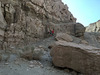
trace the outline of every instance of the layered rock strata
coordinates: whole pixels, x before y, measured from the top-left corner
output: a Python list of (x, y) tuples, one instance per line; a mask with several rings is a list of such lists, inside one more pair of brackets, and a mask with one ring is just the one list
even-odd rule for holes
[(91, 47), (93, 46), (88, 46), (81, 44), (77, 44), (70, 42), (62, 41), (58, 41), (57, 43), (56, 41), (55, 47), (54, 45), (51, 51), (51, 54), (53, 62), (54, 65), (56, 66), (66, 68), (64, 67), (70, 68), (79, 72), (83, 73), (85, 75), (99, 75), (100, 73), (100, 50), (99, 48)]
[(86, 28), (86, 32), (100, 32), (100, 20), (96, 21), (98, 22), (92, 23), (87, 27)]
[[(39, 39), (47, 37), (48, 29), (55, 29), (55, 33), (58, 32), (68, 32), (70, 34), (79, 36), (83, 36), (84, 30), (84, 26), (80, 24), (76, 24), (76, 17), (75, 19), (69, 10), (68, 11), (68, 6), (63, 4), (61, 1), (62, 0), (0, 0), (0, 41), (1, 39), (0, 44), (2, 48), (6, 48), (11, 47), (25, 45), (32, 43), (35, 41), (39, 40)], [(80, 31), (80, 26), (83, 29), (81, 30)]]

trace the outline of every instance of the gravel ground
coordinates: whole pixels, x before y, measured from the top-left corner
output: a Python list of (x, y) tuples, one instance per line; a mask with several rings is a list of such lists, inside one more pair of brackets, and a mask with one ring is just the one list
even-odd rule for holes
[(18, 59), (16, 63), (15, 61), (6, 63), (2, 62), (0, 64), (0, 75), (70, 75), (72, 74), (68, 74), (68, 73), (58, 69), (55, 69), (55, 68), (48, 65), (49, 66), (43, 65), (42, 67), (40, 66), (34, 65), (34, 67), (30, 67), (30, 62), (33, 62), (31, 61), (27, 61), (20, 59), (19, 61)]
[(44, 40), (41, 40), (35, 43), (31, 44), (31, 46), (36, 46), (34, 47), (41, 46), (44, 48), (45, 48), (45, 52), (44, 53), (40, 60), (33, 60), (29, 61), (21, 58), (16, 58), (17, 56), (12, 55), (10, 59), (8, 60), (10, 61), (1, 61), (0, 64), (0, 75), (80, 75), (82, 74), (77, 74), (76, 72), (71, 70), (71, 72), (69, 69), (65, 69), (64, 71), (64, 69), (56, 68), (53, 66), (52, 61), (50, 54), (50, 49), (48, 49), (48, 46), (52, 44), (52, 42), (53, 44), (55, 40), (54, 37), (51, 37)]

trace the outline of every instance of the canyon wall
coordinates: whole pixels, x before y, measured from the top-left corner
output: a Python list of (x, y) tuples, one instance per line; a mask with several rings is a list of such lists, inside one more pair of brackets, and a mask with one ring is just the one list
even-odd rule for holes
[(86, 32), (100, 32), (100, 20), (96, 21), (98, 22), (92, 23), (87, 27), (86, 28)]
[[(76, 23), (76, 17), (75, 19), (69, 10), (68, 11), (68, 6), (63, 4), (61, 0), (0, 0), (0, 45), (2, 49), (5, 49), (9, 47), (20, 46), (29, 44), (39, 40), (39, 39), (47, 37), (48, 29), (55, 29), (55, 33), (62, 32), (66, 32), (70, 34), (75, 35), (79, 33), (83, 33), (80, 35), (79, 36), (83, 35), (84, 31), (84, 26)], [(78, 31), (78, 33), (74, 33), (77, 32)], [(80, 29), (81, 27), (81, 31)], [(77, 28), (77, 31), (76, 30)]]

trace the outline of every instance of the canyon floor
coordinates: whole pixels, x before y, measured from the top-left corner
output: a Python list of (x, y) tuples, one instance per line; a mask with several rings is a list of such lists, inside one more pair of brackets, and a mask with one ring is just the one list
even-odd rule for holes
[(50, 49), (47, 47), (55, 41), (54, 37), (49, 37), (51, 38), (48, 38), (44, 40), (39, 41), (30, 45), (35, 46), (40, 46), (40, 45), (45, 48), (45, 51), (43, 55), (40, 60), (31, 60), (31, 61), (20, 58), (17, 58), (15, 55), (15, 58), (13, 57), (7, 61), (4, 61), (0, 62), (0, 75), (82, 75), (72, 70), (67, 69), (63, 69), (55, 67), (52, 63), (52, 59), (50, 55)]

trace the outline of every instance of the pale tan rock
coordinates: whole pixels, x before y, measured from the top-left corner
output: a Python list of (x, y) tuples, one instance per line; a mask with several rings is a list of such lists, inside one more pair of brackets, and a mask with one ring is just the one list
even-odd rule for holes
[(69, 35), (66, 33), (57, 33), (55, 38), (58, 40), (60, 40), (68, 42), (72, 42), (73, 40), (73, 38)]
[(10, 63), (5, 63), (5, 65), (8, 65)]
[(51, 52), (52, 60), (54, 65), (60, 67), (65, 67), (70, 68), (74, 70), (82, 73), (86, 75), (99, 75), (100, 73), (100, 64), (99, 66), (100, 58), (100, 49), (95, 47), (83, 45), (84, 44), (77, 44), (69, 42), (61, 41), (56, 42), (56, 45), (52, 48)]
[(31, 0), (32, 2), (40, 6), (43, 6), (44, 2), (44, 0)]
[[(69, 33), (74, 35), (75, 34), (74, 29), (74, 24), (76, 24), (76, 18), (74, 18), (74, 17), (68, 9), (68, 6), (64, 4), (61, 0), (0, 0), (0, 30), (0, 34), (1, 46), (3, 46), (3, 42), (7, 42), (7, 47), (15, 46), (14, 47), (20, 46), (27, 45), (29, 44), (37, 41), (48, 36), (47, 33), (47, 28), (49, 27), (55, 29), (55, 34), (61, 32), (65, 32), (63, 33), (69, 32)], [(81, 33), (82, 32), (78, 29), (79, 32), (77, 33)], [(3, 36), (5, 37), (2, 37)]]
[(85, 31), (88, 32), (100, 32), (100, 20), (99, 20), (96, 22), (92, 23), (88, 26), (87, 26)]
[(81, 44), (84, 44), (88, 45), (88, 42), (85, 40), (81, 40)]
[(43, 66), (39, 61), (33, 60), (35, 61), (32, 61), (28, 64), (31, 64), (29, 66), (30, 68), (39, 67), (43, 68)]
[(33, 58), (33, 53), (30, 52), (28, 53), (21, 54), (21, 57), (28, 60), (32, 60)]

